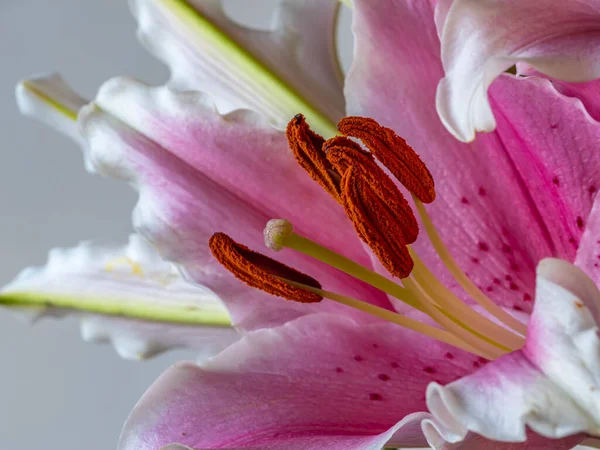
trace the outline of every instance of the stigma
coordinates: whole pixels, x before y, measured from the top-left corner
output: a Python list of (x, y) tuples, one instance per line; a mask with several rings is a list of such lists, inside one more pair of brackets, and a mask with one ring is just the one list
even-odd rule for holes
[[(452, 257), (428, 215), (425, 204), (433, 202), (436, 197), (434, 180), (428, 168), (407, 142), (390, 129), (382, 126), (373, 119), (360, 117), (346, 117), (338, 123), (339, 136), (326, 140), (311, 130), (303, 116), (298, 114), (289, 122), (286, 132), (290, 148), (298, 163), (345, 211), (357, 234), (391, 275), (400, 281), (396, 282), (294, 232), (293, 224), (283, 219), (275, 219), (268, 222), (264, 231), (266, 247), (277, 252), (288, 248), (319, 260), (376, 288), (430, 317), (437, 325), (431, 326), (408, 318), (389, 310), (323, 289), (317, 280), (251, 250), (220, 233), (211, 237), (210, 248), (220, 263), (238, 278), (251, 286), (292, 301), (313, 302), (326, 298), (418, 332), (492, 360), (523, 345), (526, 326), (493, 302), (471, 281)], [(443, 264), (459, 285), (486, 313), (481, 313), (456, 296), (424, 263), (413, 246), (420, 234), (419, 222)]]

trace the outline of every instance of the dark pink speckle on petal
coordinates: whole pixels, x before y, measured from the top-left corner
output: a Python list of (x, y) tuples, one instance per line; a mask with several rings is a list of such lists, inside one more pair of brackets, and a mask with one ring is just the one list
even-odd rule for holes
[(382, 395), (377, 393), (373, 393), (369, 394), (369, 399), (375, 401), (382, 401), (383, 399)]
[(389, 381), (390, 379), (390, 377), (386, 374), (379, 374), (378, 377), (380, 380), (385, 381)]
[(484, 196), (486, 196), (486, 191), (483, 187), (479, 187), (478, 192), (479, 195), (483, 197)]

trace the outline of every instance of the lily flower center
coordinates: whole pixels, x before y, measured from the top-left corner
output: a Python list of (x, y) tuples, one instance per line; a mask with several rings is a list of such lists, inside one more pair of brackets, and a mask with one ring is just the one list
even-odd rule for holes
[[(214, 256), (239, 279), (256, 288), (293, 301), (312, 302), (327, 298), (442, 341), (488, 359), (493, 359), (523, 346), (526, 326), (497, 305), (471, 281), (450, 254), (427, 212), (425, 204), (436, 200), (434, 181), (429, 170), (414, 150), (392, 130), (382, 126), (371, 118), (348, 117), (339, 121), (338, 128), (341, 135), (327, 140), (311, 130), (302, 115), (297, 115), (289, 123), (287, 129), (288, 142), (300, 166), (342, 206), (358, 234), (390, 274), (400, 279), (399, 284), (295, 232), (291, 223), (282, 219), (269, 220), (264, 232), (266, 246), (277, 251), (287, 248), (304, 253), (354, 277), (423, 312), (435, 322), (435, 327), (359, 300), (324, 290), (316, 280), (263, 255), (253, 252), (219, 232), (211, 239), (210, 246)], [(411, 196), (421, 223), (433, 247), (453, 278), (480, 307), (477, 311), (462, 300), (434, 275), (411, 245), (418, 239), (419, 223), (399, 186), (403, 186)]]

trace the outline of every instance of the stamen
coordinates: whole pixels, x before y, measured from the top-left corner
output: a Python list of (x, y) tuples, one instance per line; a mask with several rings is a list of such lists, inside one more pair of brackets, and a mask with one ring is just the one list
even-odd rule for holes
[(414, 199), (419, 214), (424, 227), (433, 246), (442, 261), (452, 275), (469, 296), (473, 298), (477, 303), (503, 323), (525, 337), (527, 326), (509, 314), (491, 300), (471, 281), (456, 262), (445, 245), (434, 226), (423, 204), (416, 199)]
[(311, 130), (302, 114), (297, 114), (288, 124), (286, 132), (289, 145), (297, 160), (301, 167), (308, 172), (310, 176), (326, 190), (336, 201), (341, 202), (339, 188), (339, 180), (334, 171), (323, 150), (323, 145), (325, 141), (322, 137)]
[(321, 261), (370, 285), (400, 300), (413, 308), (423, 311), (414, 294), (381, 275), (321, 245), (309, 239), (294, 232), (292, 224), (282, 219), (274, 219), (267, 223), (264, 234), (266, 246), (273, 249), (289, 248)]
[(354, 168), (349, 167), (343, 177), (341, 186), (343, 205), (359, 236), (373, 251), (381, 262), (390, 273), (400, 278), (404, 278), (409, 275), (413, 267), (413, 262), (406, 247), (407, 241), (405, 231), (410, 239), (416, 234), (413, 227), (407, 226), (406, 211), (394, 198), (382, 189), (373, 189), (367, 178)]
[(404, 139), (400, 137), (391, 129), (381, 126), (374, 119), (354, 116), (342, 119), (338, 124), (338, 130), (345, 135), (361, 139), (369, 149), (390, 171), (406, 188), (424, 203), (431, 203), (435, 198), (435, 190), (433, 177), (418, 155), (407, 143)]
[(314, 303), (322, 300), (321, 296), (311, 291), (293, 286), (280, 280), (283, 278), (316, 288), (321, 288), (320, 284), (313, 278), (268, 257), (253, 251), (247, 247), (236, 242), (224, 233), (215, 233), (209, 241), (209, 246), (214, 257), (237, 278), (250, 286), (264, 291), (272, 295), (303, 303)]

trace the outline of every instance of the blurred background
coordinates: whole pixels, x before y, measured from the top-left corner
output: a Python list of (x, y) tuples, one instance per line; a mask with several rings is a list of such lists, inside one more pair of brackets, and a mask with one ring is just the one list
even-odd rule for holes
[[(136, 25), (124, 0), (85, 1), (75, 0), (0, 0), (0, 55), (3, 61), (0, 76), (0, 130), (2, 158), (0, 164), (0, 284), (6, 284), (25, 266), (43, 264), (51, 246), (72, 247), (80, 241), (123, 242), (131, 231), (131, 211), (136, 200), (134, 192), (127, 185), (85, 173), (79, 148), (67, 138), (33, 120), (20, 116), (14, 100), (14, 87), (19, 79), (43, 72), (58, 71), (81, 94), (91, 99), (102, 82), (111, 77), (122, 74), (132, 75), (154, 84), (161, 84), (168, 76), (166, 68), (152, 58), (135, 40)], [(89, 450), (114, 450), (122, 425), (130, 410), (148, 386), (174, 361), (195, 357), (189, 352), (172, 352), (149, 361), (135, 362), (121, 360), (110, 346), (87, 344), (80, 339), (78, 323), (75, 319), (45, 319), (33, 326), (16, 319), (9, 311), (0, 311), (0, 450), (32, 449)], [(239, 22), (267, 29), (276, 0), (224, 1), (227, 12)], [(348, 17), (346, 13), (341, 31), (344, 59), (347, 65), (352, 51)]]

